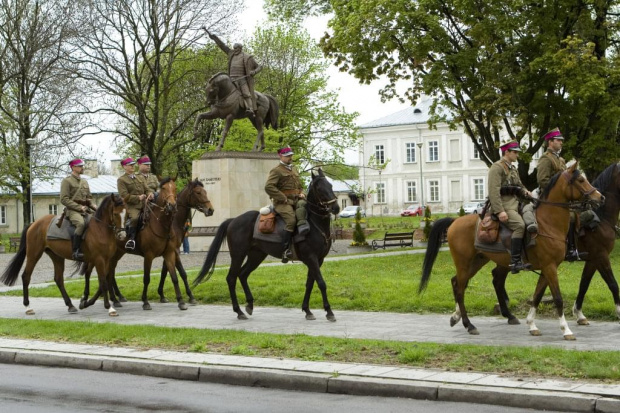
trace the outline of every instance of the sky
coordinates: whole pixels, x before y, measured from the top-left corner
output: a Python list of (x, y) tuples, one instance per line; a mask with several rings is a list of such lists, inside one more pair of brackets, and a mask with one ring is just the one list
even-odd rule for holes
[[(339, 72), (336, 67), (330, 66), (326, 73), (329, 78), (328, 87), (338, 93), (340, 103), (347, 112), (358, 112), (360, 116), (355, 120), (358, 126), (404, 109), (406, 105), (394, 100), (384, 103), (380, 101), (379, 91), (385, 82), (378, 81), (370, 85), (362, 85), (352, 76), (346, 73)], [(263, 10), (263, 0), (245, 0), (246, 7), (239, 17), (238, 38), (225, 39), (231, 42), (240, 41), (251, 36), (256, 26), (266, 19), (266, 15)], [(99, 159), (109, 164), (109, 160), (122, 158), (120, 154), (114, 152), (115, 148), (111, 138), (99, 135), (85, 140), (85, 144), (91, 146), (100, 153)], [(326, 30), (327, 18), (312, 18), (306, 22), (305, 26), (312, 37), (318, 41)], [(359, 163), (356, 151), (348, 151), (345, 155), (345, 162), (349, 164), (355, 164)]]

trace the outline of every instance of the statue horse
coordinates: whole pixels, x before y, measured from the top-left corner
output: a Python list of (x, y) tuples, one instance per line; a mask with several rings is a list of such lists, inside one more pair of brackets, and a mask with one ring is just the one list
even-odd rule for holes
[(194, 134), (197, 138), (197, 130), (199, 125), (202, 120), (225, 119), (225, 125), (218, 145), (215, 151), (220, 151), (224, 144), (227, 135), (234, 120), (248, 117), (258, 133), (252, 151), (262, 151), (265, 147), (263, 126), (270, 127), (277, 131), (278, 126), (279, 108), (275, 98), (269, 95), (258, 92), (256, 92), (257, 111), (255, 116), (248, 116), (246, 110), (243, 106), (243, 98), (240, 92), (235, 86), (229, 76), (224, 73), (218, 73), (209, 80), (206, 88), (207, 96), (207, 103), (211, 106), (211, 111), (198, 114), (194, 126)]
[[(579, 173), (576, 162), (571, 168), (554, 176), (538, 201), (537, 216), (539, 227), (539, 235), (534, 246), (527, 248), (526, 255), (534, 270), (541, 270), (542, 276), (550, 287), (565, 340), (575, 339), (564, 317), (563, 304), (557, 273), (557, 269), (565, 255), (565, 241), (569, 226), (571, 201), (604, 202), (604, 197)], [(464, 302), (465, 292), (469, 280), (489, 261), (494, 261), (498, 265), (492, 270), (494, 284), (500, 279), (506, 277), (509, 271), (510, 256), (508, 252), (502, 253), (477, 250), (474, 246), (476, 227), (480, 218), (474, 214), (456, 218), (443, 218), (434, 223), (430, 231), (427, 251), (424, 260), (419, 292), (425, 289), (430, 278), (432, 267), (436, 258), (446, 229), (449, 247), (456, 269), (456, 274), (452, 279), (453, 292), (457, 307), (450, 320), (451, 327), (455, 325), (461, 318), (464, 326), (471, 335), (480, 334), (468, 317)], [(535, 299), (527, 318), (530, 334), (541, 335), (534, 321), (539, 301)], [(502, 314), (508, 317), (507, 295), (498, 293), (498, 299)], [(518, 325), (518, 320), (513, 316), (509, 323)]]
[[(47, 239), (47, 230), (55, 215), (46, 215), (24, 229), (22, 235), (19, 249), (5, 270), (0, 280), (7, 285), (14, 285), (25, 259), (26, 265), (22, 276), (24, 297), (23, 301), (27, 315), (34, 315), (35, 311), (30, 306), (28, 288), (34, 268), (44, 252), (51, 258), (54, 266), (54, 279), (67, 306), (70, 313), (76, 313), (77, 309), (73, 305), (65, 289), (63, 274), (66, 259), (72, 259), (72, 240), (52, 239)], [(104, 296), (104, 305), (111, 317), (117, 315), (116, 310), (110, 305), (108, 297), (108, 282), (109, 264), (116, 251), (116, 240), (125, 242), (126, 234), (125, 230), (126, 208), (123, 199), (113, 194), (104, 198), (88, 225), (82, 245), (82, 250), (84, 254), (84, 263), (96, 268), (100, 285)]]
[[(136, 237), (136, 249), (130, 253), (144, 256), (143, 271), (143, 287), (142, 298), (144, 310), (152, 310), (147, 296), (152, 262), (155, 257), (163, 256), (165, 264), (170, 274), (175, 289), (178, 305), (181, 310), (186, 310), (187, 306), (183, 300), (175, 269), (175, 264), (178, 258), (178, 251), (172, 223), (177, 209), (177, 197), (175, 179), (166, 178), (160, 182), (160, 190), (156, 203), (147, 202), (145, 209), (145, 227), (139, 231)], [(92, 266), (85, 262), (81, 268), (86, 280), (84, 294), (80, 302), (80, 310), (93, 305), (102, 292), (100, 287), (93, 297), (89, 299), (89, 280)], [(111, 257), (108, 278), (113, 281), (117, 262), (129, 251), (125, 250), (124, 243), (119, 242), (116, 246), (115, 255)], [(116, 306), (120, 303), (116, 298), (114, 289), (110, 289), (110, 295)]]
[[(249, 211), (237, 217), (224, 221), (220, 226), (210, 247), (203, 265), (193, 285), (196, 285), (212, 275), (220, 248), (226, 237), (232, 262), (226, 279), (233, 307), (238, 319), (243, 320), (248, 318), (240, 308), (236, 293), (237, 277), (244, 289), (246, 300), (246, 311), (252, 315), (254, 299), (248, 284), (248, 277), (268, 255), (281, 258), (282, 254), (282, 243), (253, 239), (253, 230), (259, 211)], [(315, 281), (321, 292), (326, 316), (329, 321), (336, 321), (327, 298), (327, 289), (320, 268), (331, 247), (332, 241), (330, 234), (330, 214), (337, 214), (339, 210), (337, 199), (330, 184), (320, 168), (317, 175), (312, 172), (312, 180), (308, 188), (307, 202), (308, 218), (311, 229), (304, 240), (294, 244), (298, 257), (308, 268), (305, 294), (302, 305), (307, 321), (316, 319), (309, 308), (310, 297)]]
[[(615, 305), (616, 314), (620, 319), (620, 303), (619, 290), (610, 261), (610, 254), (614, 248), (618, 218), (620, 211), (620, 164), (614, 162), (604, 170), (591, 184), (605, 196), (605, 203), (594, 211), (600, 219), (600, 224), (593, 230), (585, 230), (578, 238), (577, 243), (579, 252), (587, 252), (584, 258), (585, 262), (581, 277), (578, 293), (572, 311), (577, 318), (577, 325), (588, 325), (589, 323), (582, 311), (582, 307), (585, 296), (594, 275), (597, 269), (607, 285), (612, 295)], [(542, 300), (547, 284), (545, 278), (540, 278), (535, 294), (535, 299)], [(496, 290), (504, 290), (505, 279), (496, 285)]]

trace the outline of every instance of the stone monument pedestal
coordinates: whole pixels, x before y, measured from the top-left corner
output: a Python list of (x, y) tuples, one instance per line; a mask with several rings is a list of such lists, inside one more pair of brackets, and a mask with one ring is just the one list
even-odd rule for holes
[[(192, 164), (192, 179), (197, 179), (203, 183), (208, 196), (214, 208), (214, 214), (210, 217), (205, 217), (203, 213), (198, 212), (193, 215), (193, 230), (189, 237), (191, 251), (207, 251), (212, 241), (215, 230), (224, 220), (235, 217), (251, 210), (258, 210), (262, 207), (270, 204), (270, 200), (264, 189), (267, 178), (270, 170), (278, 165), (279, 159), (278, 155), (274, 153), (252, 152), (207, 152), (198, 160), (194, 160)], [(227, 249), (227, 245), (223, 245), (222, 250)]]

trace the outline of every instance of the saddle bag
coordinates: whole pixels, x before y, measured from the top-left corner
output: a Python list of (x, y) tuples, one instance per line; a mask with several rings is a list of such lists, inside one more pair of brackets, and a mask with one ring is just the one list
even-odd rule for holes
[(276, 214), (271, 208), (265, 207), (260, 210), (260, 216), (259, 220), (258, 229), (261, 233), (266, 234), (270, 234), (274, 232), (276, 224), (275, 222)]
[(491, 244), (496, 243), (499, 235), (499, 221), (494, 219), (490, 213), (486, 213), (484, 217), (481, 221), (478, 227), (478, 232), (477, 236), (478, 240), (482, 243)]

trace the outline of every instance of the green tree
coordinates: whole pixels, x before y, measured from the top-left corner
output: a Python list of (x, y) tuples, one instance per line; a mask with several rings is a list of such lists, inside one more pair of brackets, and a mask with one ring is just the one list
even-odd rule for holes
[[(589, 172), (599, 171), (620, 155), (617, 121), (620, 111), (620, 74), (617, 49), (618, 31), (618, 0), (585, 2), (574, 0), (555, 0), (544, 2), (426, 0), (268, 0), (267, 7), (274, 16), (279, 9), (286, 15), (293, 13), (332, 13), (328, 32), (320, 42), (324, 52), (342, 70), (351, 73), (364, 84), (384, 78), (388, 81), (381, 93), (384, 99), (399, 97), (398, 84), (404, 80), (409, 85), (404, 97), (414, 103), (422, 94), (434, 96), (432, 123), (448, 119), (437, 108), (441, 105), (454, 115), (449, 123), (462, 125), (481, 155), (481, 159), (489, 165), (499, 158), (498, 148), (502, 134), (515, 139), (528, 148), (529, 159), (542, 145), (541, 135), (558, 125), (566, 137), (566, 152), (579, 158)], [(531, 187), (535, 178), (527, 175), (528, 156), (520, 165), (521, 180)]]

